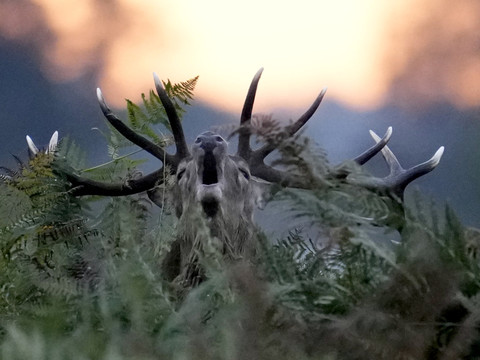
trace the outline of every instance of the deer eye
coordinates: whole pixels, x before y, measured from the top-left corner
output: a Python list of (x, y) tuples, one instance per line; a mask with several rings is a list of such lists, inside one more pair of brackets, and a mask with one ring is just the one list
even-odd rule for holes
[(201, 141), (200, 137), (197, 137), (195, 141), (196, 144), (197, 142), (197, 144), (201, 142)]
[(248, 171), (244, 169), (239, 169), (240, 173), (244, 176), (244, 178), (248, 180), (250, 179), (250, 175)]
[(177, 174), (177, 181), (180, 181), (183, 176), (185, 173), (185, 169), (180, 170)]
[(222, 142), (225, 140), (220, 136), (216, 136), (215, 139), (217, 142)]

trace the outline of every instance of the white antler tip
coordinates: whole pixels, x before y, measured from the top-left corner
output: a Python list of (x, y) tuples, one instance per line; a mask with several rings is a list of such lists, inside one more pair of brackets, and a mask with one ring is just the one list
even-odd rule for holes
[(255, 75), (256, 77), (259, 76), (263, 73), (264, 69), (264, 67), (260, 67), (256, 74)]
[(99, 102), (105, 104), (105, 100), (103, 96), (103, 94), (100, 88), (97, 88), (96, 91), (97, 98)]
[(46, 149), (46, 154), (55, 152), (56, 149), (58, 144), (58, 131), (55, 131), (52, 136), (49, 142), (49, 145), (47, 151)]
[(436, 152), (432, 158), (430, 159), (432, 167), (436, 167), (439, 163), (441, 159), (444, 152), (444, 146), (441, 146)]
[(33, 155), (36, 155), (39, 151), (35, 144), (34, 143), (30, 136), (26, 135), (26, 139), (29, 149)]
[[(389, 141), (390, 137), (391, 137), (393, 132), (393, 128), (391, 126), (389, 127), (388, 127), (386, 132), (383, 138), (385, 142), (385, 143)], [(376, 142), (377, 143), (383, 140), (376, 134), (373, 130), (369, 130), (369, 132), (371, 136)]]
[(155, 85), (158, 91), (158, 88), (164, 89), (162, 82), (159, 77), (155, 72), (153, 72), (153, 76)]
[(103, 113), (106, 114), (110, 111), (103, 96), (102, 92), (100, 88), (97, 88), (96, 92), (98, 101), (100, 106)]
[(323, 98), (327, 91), (328, 87), (324, 87), (321, 91), (319, 97)]
[(253, 79), (252, 82), (253, 83), (258, 82), (264, 70), (264, 69), (262, 66), (255, 74)]
[(391, 137), (392, 133), (393, 133), (393, 129), (392, 126), (389, 126), (387, 129), (386, 134), (388, 138)]

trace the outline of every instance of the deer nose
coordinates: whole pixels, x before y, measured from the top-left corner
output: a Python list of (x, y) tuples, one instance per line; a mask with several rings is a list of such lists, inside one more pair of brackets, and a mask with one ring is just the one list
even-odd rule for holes
[(215, 141), (213, 139), (209, 138), (210, 139), (203, 139), (201, 143), (200, 147), (206, 151), (213, 151), (213, 150), (217, 145)]
[(223, 138), (221, 136), (215, 135), (205, 134), (201, 134), (203, 135), (199, 135), (195, 141), (196, 144), (205, 151), (213, 151), (220, 143), (224, 142)]

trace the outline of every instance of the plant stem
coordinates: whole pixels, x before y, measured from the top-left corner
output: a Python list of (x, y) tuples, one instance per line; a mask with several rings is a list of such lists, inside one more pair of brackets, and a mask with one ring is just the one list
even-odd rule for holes
[(108, 165), (115, 162), (140, 152), (145, 150), (141, 148), (141, 149), (136, 150), (127, 154), (123, 155), (113, 159), (112, 160), (102, 164), (86, 169), (81, 170), (81, 172), (88, 172), (93, 171), (100, 168)]

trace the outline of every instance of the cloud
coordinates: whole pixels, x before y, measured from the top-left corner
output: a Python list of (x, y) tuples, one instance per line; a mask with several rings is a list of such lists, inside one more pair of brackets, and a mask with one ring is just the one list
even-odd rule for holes
[(72, 81), (87, 74), (94, 74), (111, 105), (124, 106), (123, 99), (139, 100), (139, 94), (153, 88), (151, 74), (154, 70), (162, 76), (179, 82), (200, 74), (196, 96), (202, 100), (230, 111), (239, 112), (251, 77), (261, 65), (266, 69), (259, 90), (255, 111), (271, 111), (272, 107), (305, 107), (325, 85), (329, 87), (328, 98), (334, 98), (353, 107), (365, 109), (380, 106), (386, 101), (395, 103), (416, 102), (421, 106), (438, 101), (449, 101), (462, 106), (471, 106), (477, 102), (480, 93), (478, 43), (480, 9), (475, 0), (458, 0), (453, 7), (445, 0), (393, 0), (386, 2), (371, 0), (347, 0), (335, 2), (324, 0), (300, 0), (293, 2), (245, 0), (241, 2), (179, 0), (175, 1), (141, 0), (4, 0), (0, 5), (1, 16), (0, 35), (8, 40), (26, 43), (41, 54), (43, 72), (53, 81)]
[(421, 108), (439, 103), (446, 102), (459, 107), (467, 107), (478, 106), (480, 101), (480, 3), (475, 0), (458, 0), (453, 3), (447, 0), (427, 0), (415, 7), (407, 8), (398, 16), (392, 30), (392, 40), (388, 49), (386, 65), (391, 78), (390, 94), (388, 101), (397, 105)]
[(9, 41), (15, 41), (27, 45), (36, 47), (40, 44), (50, 40), (51, 37), (47, 29), (46, 19), (44, 18), (41, 7), (28, 0), (3, 0), (0, 4), (0, 12), (2, 20), (0, 23), (0, 38)]

